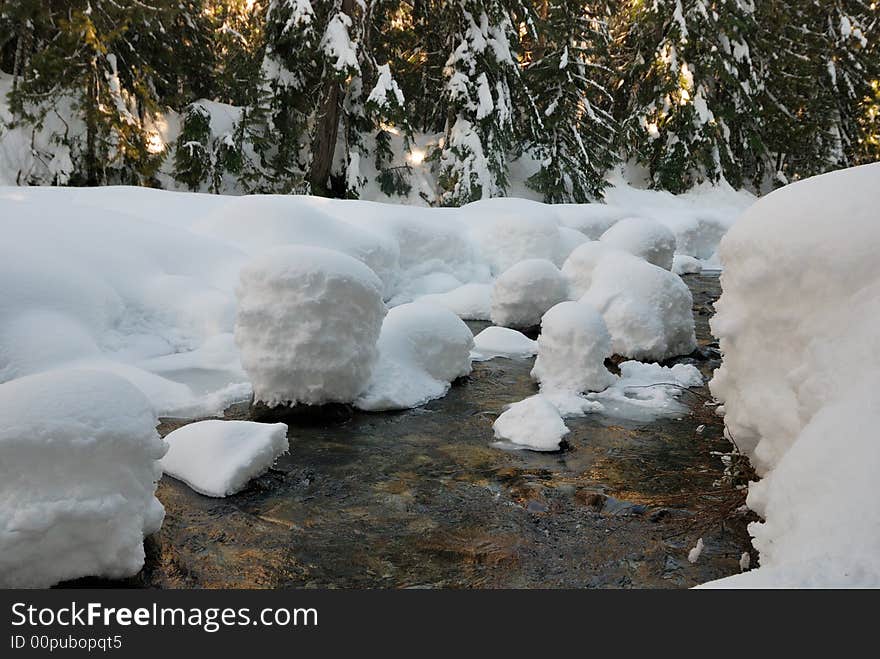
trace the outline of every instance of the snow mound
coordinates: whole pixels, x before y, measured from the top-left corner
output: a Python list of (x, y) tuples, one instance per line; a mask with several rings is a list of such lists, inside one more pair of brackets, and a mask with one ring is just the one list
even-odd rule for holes
[(590, 288), (594, 268), (602, 257), (619, 251), (601, 242), (595, 241), (590, 241), (576, 247), (565, 261), (561, 270), (568, 282), (570, 298), (579, 299)]
[(676, 275), (693, 274), (697, 274), (701, 273), (703, 269), (703, 265), (699, 259), (689, 256), (681, 254), (676, 254), (673, 260), (673, 265), (672, 270)]
[(824, 175), (787, 186), (756, 202), (721, 242), (723, 292), (711, 328), (720, 341), (724, 362), (709, 385), (714, 395), (724, 403), (727, 430), (763, 478), (750, 486), (747, 504), (765, 520), (749, 526), (759, 553), (761, 568), (713, 583), (717, 586), (880, 586), (880, 500), (876, 495), (876, 475), (880, 469), (877, 430), (880, 420), (877, 393), (880, 389), (880, 267), (876, 254), (880, 239), (880, 163)]
[(243, 267), (238, 292), (239, 305), (234, 335), (241, 352), (241, 363), (253, 385), (255, 401), (271, 406), (302, 403), (311, 405), (335, 402), (351, 402), (364, 390), (378, 357), (377, 342), (386, 310), (382, 298), (382, 283), (366, 265), (343, 253), (316, 247), (289, 246), (274, 249)]
[(555, 406), (544, 395), (538, 394), (508, 406), (493, 424), (495, 438), (511, 443), (500, 446), (515, 448), (524, 448), (536, 451), (559, 451), (561, 439), (570, 432)]
[(568, 285), (566, 279), (553, 262), (543, 259), (529, 259), (520, 262), (505, 271), (495, 281), (491, 296), (491, 320), (495, 325), (516, 328), (525, 328), (534, 326), (539, 324), (544, 313), (554, 305), (566, 299), (568, 295)]
[(447, 292), (424, 295), (418, 298), (416, 302), (438, 305), (448, 309), (464, 320), (490, 320), (490, 315), (492, 284), (470, 283), (455, 288)]
[(389, 311), (383, 323), (378, 341), (379, 359), (368, 386), (354, 404), (361, 409), (375, 411), (412, 408), (446, 395), (452, 381), (471, 372), (470, 353), (474, 345), (473, 336), (465, 323), (452, 312), (442, 307), (417, 302), (398, 306)]
[(144, 562), (143, 538), (161, 528), (165, 510), (154, 495), (161, 472), (158, 461), (168, 448), (156, 432), (157, 419), (147, 398), (125, 380), (111, 374), (70, 369), (36, 374), (0, 384), (0, 525), (0, 587), (47, 587), (63, 580), (87, 576), (119, 578), (136, 574)]
[(234, 420), (206, 420), (184, 426), (167, 435), (165, 439), (169, 446), (168, 452), (161, 461), (161, 466), (166, 474), (184, 482), (195, 491), (210, 497), (224, 497), (241, 491), (250, 480), (262, 474), (272, 466), (277, 458), (288, 451), (287, 427), (284, 423), (268, 424)]
[(599, 391), (611, 385), (615, 378), (604, 366), (604, 360), (611, 356), (611, 338), (601, 315), (589, 305), (576, 302), (566, 301), (553, 306), (541, 319), (541, 332), (537, 341), (538, 355), (531, 373), (532, 377), (539, 382), (542, 391), (559, 390), (574, 392)]
[(629, 254), (620, 253), (608, 255), (600, 259), (593, 270), (590, 288), (581, 298), (581, 302), (590, 304), (600, 311), (612, 338), (612, 350), (617, 354), (641, 360), (661, 361), (672, 357), (691, 353), (696, 347), (691, 293), (680, 277), (668, 271)]
[(496, 357), (519, 358), (529, 358), (538, 352), (537, 342), (515, 330), (502, 327), (493, 326), (485, 329), (474, 337), (474, 350), (470, 357), (476, 361), (486, 361)]
[(605, 244), (640, 257), (651, 263), (667, 270), (671, 270), (676, 249), (676, 237), (667, 227), (652, 219), (640, 217), (629, 217), (619, 221), (602, 234), (600, 241)]

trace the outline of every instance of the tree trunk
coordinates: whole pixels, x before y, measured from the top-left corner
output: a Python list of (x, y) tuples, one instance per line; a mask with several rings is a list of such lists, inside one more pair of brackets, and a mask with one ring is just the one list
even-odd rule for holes
[(88, 76), (86, 94), (86, 108), (85, 115), (87, 132), (85, 161), (86, 177), (86, 182), (90, 187), (99, 185), (97, 145), (98, 121), (98, 81), (97, 58), (92, 58), (91, 68)]
[[(342, 95), (341, 83), (332, 77), (325, 82), (322, 89), (320, 107), (318, 111), (318, 118), (313, 145), (312, 156), (309, 178), (313, 194), (325, 196), (329, 194), (329, 181), (338, 134)], [(354, 19), (354, 12), (355, 0), (342, 0), (341, 11)]]

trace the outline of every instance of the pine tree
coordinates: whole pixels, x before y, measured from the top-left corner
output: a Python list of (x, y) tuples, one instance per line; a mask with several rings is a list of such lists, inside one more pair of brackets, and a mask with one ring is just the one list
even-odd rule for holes
[(539, 11), (539, 40), (534, 45), (526, 72), (529, 88), (539, 108), (542, 124), (537, 126), (533, 146), (541, 164), (540, 170), (529, 180), (530, 186), (543, 194), (545, 202), (587, 202), (599, 196), (605, 185), (604, 175), (616, 160), (615, 146), (616, 126), (610, 113), (612, 97), (606, 89), (609, 79), (608, 62), (609, 34), (607, 22), (607, 5), (586, 0), (545, 0)]
[(619, 112), (624, 128), (624, 148), (647, 166), (654, 186), (677, 192), (682, 191), (703, 180), (717, 181), (722, 175), (735, 186), (750, 178), (760, 178), (765, 150), (761, 135), (759, 103), (763, 75), (761, 62), (752, 60), (758, 27), (754, 14), (755, 6), (752, 0), (658, 0), (650, 2), (629, 0), (621, 21), (625, 63), (619, 85), (627, 94)]
[(838, 0), (795, 3), (773, 0), (759, 6), (763, 42), (770, 61), (766, 91), (767, 100), (761, 115), (771, 157), (775, 183), (780, 184), (858, 163), (876, 160), (878, 156), (876, 118), (872, 121), (872, 107), (876, 107), (877, 81), (880, 76), (880, 61), (877, 54), (878, 22), (877, 10), (861, 0)]
[[(505, 0), (459, 0), (455, 17), (454, 48), (446, 63), (444, 72), (446, 83), (442, 103), (447, 110), (446, 135), (439, 158), (439, 180), (442, 191), (440, 202), (445, 205), (458, 205), (479, 199), (503, 195), (507, 187), (507, 157), (515, 146), (516, 129), (514, 99), (522, 84), (513, 47), (517, 40), (517, 32), (511, 20), (512, 6)], [(524, 91), (519, 97), (528, 96)]]
[(84, 128), (65, 122), (65, 132), (54, 137), (60, 147), (67, 149), (76, 169), (70, 182), (94, 185), (105, 183), (151, 184), (164, 155), (156, 146), (148, 125), (152, 117), (160, 108), (157, 86), (158, 73), (152, 57), (157, 51), (155, 44), (172, 7), (168, 0), (154, 5), (117, 3), (109, 0), (75, 0), (63, 3), (32, 3), (28, 0), (26, 10), (30, 10), (28, 46), (31, 52), (22, 55), (21, 60), (26, 61), (10, 97), (10, 107), (20, 122), (40, 127), (47, 114), (70, 99), (77, 115), (71, 119)]

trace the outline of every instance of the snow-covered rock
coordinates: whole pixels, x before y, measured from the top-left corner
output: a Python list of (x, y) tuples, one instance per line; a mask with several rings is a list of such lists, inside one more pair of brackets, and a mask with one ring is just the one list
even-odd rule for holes
[(698, 274), (702, 272), (703, 266), (701, 261), (694, 257), (681, 254), (674, 255), (672, 271), (677, 275), (692, 274)]
[(680, 277), (664, 269), (629, 254), (619, 253), (608, 255), (600, 259), (593, 270), (590, 288), (581, 298), (581, 302), (590, 304), (600, 311), (612, 338), (612, 348), (614, 353), (636, 359), (660, 361), (676, 356), (691, 353), (696, 347), (691, 293)]
[(726, 429), (763, 478), (750, 486), (747, 504), (764, 519), (749, 526), (760, 556), (760, 568), (712, 584), (721, 587), (790, 586), (880, 586), (880, 500), (877, 496), (876, 475), (880, 469), (877, 430), (880, 420), (880, 268), (876, 250), (880, 242), (880, 163), (819, 176), (781, 188), (757, 202), (721, 241), (723, 292), (711, 325), (723, 352), (723, 363), (710, 384), (713, 394), (724, 403)]
[(260, 475), (272, 466), (277, 458), (288, 451), (287, 426), (282, 423), (268, 424), (245, 421), (215, 419), (188, 424), (168, 434), (165, 439), (170, 449), (160, 462), (164, 473), (184, 482), (195, 491), (211, 497), (224, 497), (241, 491), (250, 480)]
[(270, 406), (302, 403), (311, 405), (335, 402), (353, 402), (366, 386), (378, 357), (377, 342), (386, 310), (382, 298), (382, 284), (376, 275), (363, 263), (343, 253), (316, 247), (289, 246), (275, 249), (257, 258), (242, 269), (238, 295), (239, 303), (235, 331), (236, 342), (240, 348), (242, 365), (253, 385), (255, 402), (263, 402)]
[(437, 293), (424, 295), (416, 299), (417, 302), (440, 305), (448, 309), (464, 320), (490, 320), (492, 284), (470, 283), (458, 287), (443, 293)]
[(524, 448), (536, 451), (559, 451), (561, 439), (570, 432), (556, 408), (544, 395), (538, 394), (508, 406), (493, 424), (495, 438), (509, 442), (515, 448)]
[(589, 289), (592, 282), (592, 273), (599, 260), (605, 256), (620, 251), (599, 241), (590, 241), (580, 245), (572, 251), (564, 263), (561, 271), (567, 280), (569, 288), (569, 294), (572, 299), (578, 299)]
[(0, 587), (47, 587), (63, 580), (86, 576), (121, 578), (137, 573), (144, 563), (143, 537), (159, 530), (165, 511), (154, 495), (161, 472), (158, 462), (168, 448), (156, 432), (157, 419), (150, 403), (140, 391), (120, 377), (100, 372), (66, 370), (41, 373), (0, 384), (0, 581)]
[(492, 326), (485, 329), (474, 337), (474, 349), (471, 356), (474, 361), (485, 361), (497, 357), (520, 358), (529, 358), (538, 352), (537, 342), (515, 330), (503, 327)]
[(672, 231), (662, 224), (652, 219), (641, 217), (629, 217), (618, 221), (601, 236), (600, 241), (612, 247), (628, 252), (664, 269), (671, 270), (676, 249), (676, 238)]
[(611, 356), (611, 339), (602, 316), (588, 304), (566, 301), (553, 306), (541, 319), (541, 332), (537, 340), (538, 354), (531, 375), (540, 383), (542, 391), (560, 390), (573, 392), (600, 391), (614, 382), (614, 376), (604, 367), (604, 360)]
[(367, 387), (354, 404), (361, 409), (373, 411), (412, 408), (445, 395), (452, 381), (471, 372), (470, 353), (474, 344), (472, 333), (465, 323), (452, 312), (440, 306), (415, 302), (398, 306), (389, 311), (382, 325), (378, 342), (379, 360)]
[(520, 262), (503, 272), (495, 281), (491, 295), (491, 320), (495, 325), (514, 328), (525, 328), (537, 325), (546, 311), (559, 302), (567, 299), (568, 291), (567, 280), (553, 262), (543, 259), (529, 259)]

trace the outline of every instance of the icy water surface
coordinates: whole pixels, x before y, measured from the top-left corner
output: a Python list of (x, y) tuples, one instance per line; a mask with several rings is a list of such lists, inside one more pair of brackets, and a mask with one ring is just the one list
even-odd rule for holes
[[(623, 422), (595, 415), (567, 420), (569, 449), (555, 454), (504, 451), (492, 447), (492, 422), (505, 406), (537, 391), (529, 376), (532, 360), (497, 359), (475, 364), (472, 376), (454, 385), (448, 396), (419, 409), (393, 414), (346, 414), (335, 420), (302, 419), (289, 427), (292, 449), (273, 470), (238, 495), (219, 500), (200, 496), (169, 476), (162, 479), (157, 494), (168, 512), (162, 530), (147, 542), (147, 564), (141, 574), (118, 585), (162, 587), (685, 587), (738, 572), (738, 557), (749, 546), (744, 520), (724, 514), (741, 502), (730, 488), (712, 486), (721, 476), (722, 464), (710, 451), (726, 451), (720, 420), (694, 395), (684, 395), (691, 415), (646, 423)], [(720, 292), (716, 275), (686, 276), (694, 295), (698, 338), (704, 355), (697, 364), (707, 376), (717, 364), (707, 326), (712, 303)], [(687, 561), (687, 552), (702, 536), (707, 548), (694, 566)], [(166, 419), (160, 428), (164, 435), (182, 423)], [(473, 323), (475, 333), (486, 324)]]

